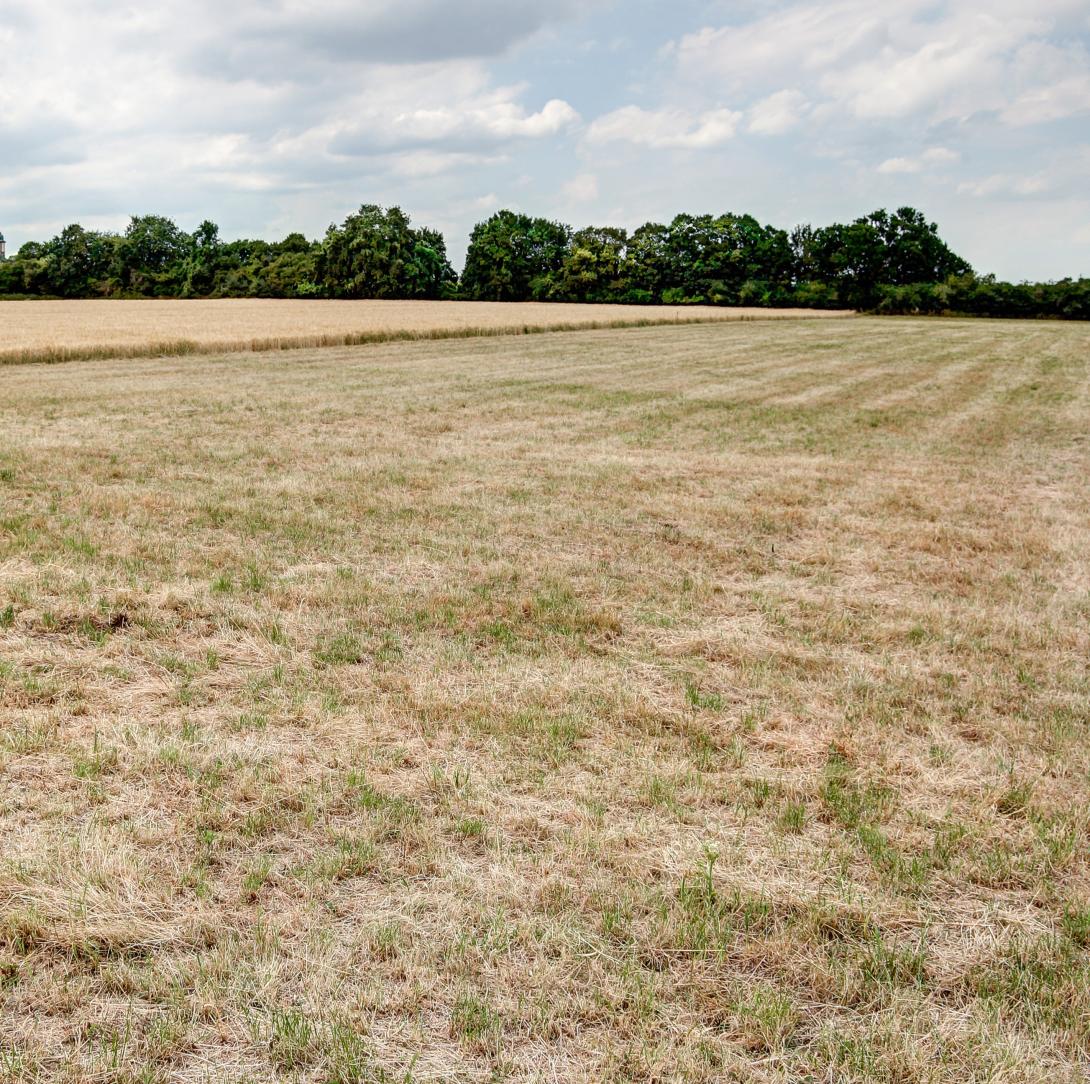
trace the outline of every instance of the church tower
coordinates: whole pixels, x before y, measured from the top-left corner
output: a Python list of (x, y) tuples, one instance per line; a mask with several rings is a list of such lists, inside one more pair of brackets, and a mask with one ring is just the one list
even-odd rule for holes
[(6, 243), (2, 232), (0, 232), (0, 261), (6, 260)]

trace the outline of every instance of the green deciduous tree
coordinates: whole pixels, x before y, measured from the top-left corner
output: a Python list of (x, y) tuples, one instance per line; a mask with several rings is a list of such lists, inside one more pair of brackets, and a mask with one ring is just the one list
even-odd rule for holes
[(570, 246), (554, 279), (554, 288), (551, 293), (556, 299), (583, 302), (606, 302), (618, 300), (625, 290), (623, 279), (626, 259), (627, 233), (624, 229), (608, 227), (590, 227), (575, 232), (571, 238)]
[(363, 205), (358, 212), (347, 217), (342, 225), (330, 227), (317, 255), (316, 268), (317, 281), (329, 296), (343, 298), (440, 298), (455, 279), (441, 235), (434, 231), (413, 229), (409, 216), (397, 207), (384, 209), (376, 205)]
[(568, 255), (571, 237), (570, 228), (559, 223), (503, 209), (473, 229), (461, 284), (463, 295), (474, 300), (510, 301), (547, 300)]
[(184, 263), (190, 249), (191, 239), (171, 219), (158, 215), (133, 216), (116, 249), (114, 264), (114, 275), (122, 291), (145, 296), (178, 296), (184, 284)]

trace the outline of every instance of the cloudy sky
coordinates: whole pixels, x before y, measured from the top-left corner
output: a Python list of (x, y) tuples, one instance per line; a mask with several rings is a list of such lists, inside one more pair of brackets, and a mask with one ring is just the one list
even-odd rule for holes
[(1090, 4), (1085, 0), (927, 0), (751, 3), (734, 0), (161, 0), (136, 4), (108, 0), (0, 0), (0, 222), (11, 248), (75, 221), (97, 228), (123, 228), (129, 213), (164, 212), (190, 230), (205, 216), (218, 221), (224, 236), (280, 237), (295, 228), (315, 237), (362, 202), (399, 203), (419, 222), (443, 229), (459, 265), (472, 223), (506, 205), (580, 224), (634, 225), (687, 211), (748, 211), (778, 225), (846, 219), (880, 206), (918, 205), (976, 268), (1016, 279), (1090, 274)]

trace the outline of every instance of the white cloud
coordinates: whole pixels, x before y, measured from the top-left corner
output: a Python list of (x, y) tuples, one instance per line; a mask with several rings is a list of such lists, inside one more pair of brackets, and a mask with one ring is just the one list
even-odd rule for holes
[(418, 178), (440, 176), (453, 170), (494, 164), (501, 159), (496, 156), (489, 156), (421, 149), (392, 155), (386, 161), (387, 168), (396, 176), (408, 178)]
[(943, 147), (935, 147), (925, 151), (917, 157), (893, 157), (882, 162), (877, 168), (877, 172), (884, 174), (917, 174), (932, 166), (948, 165), (958, 161), (960, 156), (955, 152)]
[[(423, 141), (447, 140), (462, 137), (503, 140), (513, 138), (538, 138), (555, 134), (579, 122), (579, 116), (567, 102), (557, 99), (549, 100), (539, 112), (529, 113), (515, 101), (497, 95), (493, 100), (461, 102), (453, 105), (419, 109), (394, 115), (390, 127), (392, 136)], [(501, 96), (511, 91), (500, 91)]]
[(1021, 126), (1045, 123), (1090, 111), (1090, 71), (1061, 80), (1053, 84), (1038, 87), (1021, 95), (1001, 112), (1002, 119), (1012, 125)]
[(1031, 196), (1047, 191), (1050, 186), (1048, 178), (1042, 173), (1026, 176), (997, 173), (977, 181), (963, 182), (958, 187), (958, 192), (980, 198), (999, 196)]
[(716, 147), (730, 140), (735, 134), (742, 117), (741, 113), (721, 108), (695, 114), (679, 109), (666, 108), (650, 111), (634, 106), (626, 106), (599, 118), (591, 125), (586, 139), (592, 143), (622, 141), (657, 149), (704, 149)]
[[(832, 3), (789, 5), (745, 24), (708, 28), (681, 38), (672, 48), (679, 80), (737, 94), (766, 94), (769, 87), (793, 85), (795, 92), (830, 106), (821, 113), (831, 121), (843, 123), (845, 113), (862, 120), (881, 121), (920, 115), (931, 123), (961, 119), (995, 110), (1011, 123), (1037, 123), (1089, 108), (1086, 49), (1076, 40), (1050, 45), (1044, 40), (1061, 20), (1076, 18), (1081, 6), (1076, 0), (1043, 0), (1031, 7), (1016, 0), (994, 0), (986, 8), (969, 0), (904, 0), (894, 7), (877, 7), (869, 0), (842, 0)], [(774, 119), (779, 113), (767, 97), (752, 108), (767, 108)]]
[(903, 157), (894, 157), (884, 161), (878, 166), (877, 171), (883, 174), (894, 174), (917, 173), (921, 171), (922, 167), (918, 159), (914, 159)]
[(597, 199), (599, 192), (599, 184), (596, 175), (584, 173), (576, 176), (564, 184), (562, 191), (567, 200), (576, 203), (586, 203)]
[(777, 92), (763, 99), (750, 108), (748, 130), (755, 133), (771, 135), (781, 134), (795, 127), (802, 119), (807, 103), (806, 96), (797, 90), (786, 89)]

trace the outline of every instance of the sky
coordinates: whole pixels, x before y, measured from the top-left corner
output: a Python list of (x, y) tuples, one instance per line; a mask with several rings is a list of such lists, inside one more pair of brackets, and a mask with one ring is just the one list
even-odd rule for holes
[(753, 3), (706, 0), (146, 0), (140, 4), (101, 0), (0, 0), (0, 224), (10, 251), (77, 221), (92, 229), (123, 229), (131, 214), (166, 213), (187, 230), (210, 217), (225, 236), (278, 239), (295, 229), (315, 238), (363, 203), (399, 204), (420, 224), (440, 228), (459, 268), (473, 224), (504, 206), (580, 225), (636, 226), (686, 212), (747, 212), (778, 226), (849, 220), (879, 207), (918, 206), (976, 270), (1015, 280), (1090, 275), (1090, 2), (1086, 0), (927, 0)]

